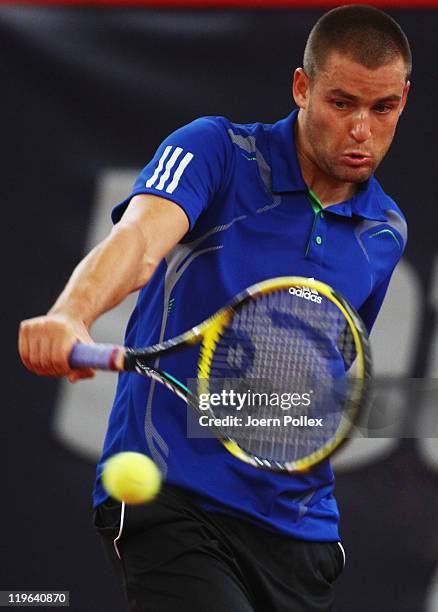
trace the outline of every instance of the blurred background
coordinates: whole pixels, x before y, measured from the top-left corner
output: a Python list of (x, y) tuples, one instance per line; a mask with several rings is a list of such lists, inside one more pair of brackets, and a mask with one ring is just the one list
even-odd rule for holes
[[(2, 306), (4, 330), (12, 355), (2, 367), (1, 482), (0, 590), (70, 590), (71, 609), (80, 612), (126, 609), (92, 528), (91, 495), (95, 467), (109, 413), (115, 378), (101, 373), (96, 380), (71, 386), (62, 381), (39, 378), (28, 373), (20, 363), (15, 347), (18, 321), (46, 312), (64, 285), (74, 265), (110, 228), (109, 211), (128, 194), (135, 176), (169, 132), (201, 115), (224, 115), (236, 122), (274, 122), (292, 110), (291, 79), (294, 68), (301, 65), (305, 40), (314, 22), (329, 7), (276, 7), (258, 2), (258, 7), (190, 7), (128, 6), (111, 2), (90, 6), (0, 4), (1, 138), (1, 196), (4, 293)], [(383, 402), (400, 416), (400, 435), (353, 440), (336, 458), (337, 496), (342, 514), (342, 533), (348, 563), (337, 585), (337, 612), (438, 612), (438, 435), (436, 394), (405, 392), (405, 379), (438, 378), (438, 272), (437, 103), (438, 10), (429, 2), (430, 6), (389, 6), (386, 10), (401, 24), (411, 42), (414, 58), (411, 95), (392, 148), (376, 175), (407, 215), (410, 230), (408, 248), (395, 276), (373, 336), (377, 375), (391, 378)], [(100, 320), (93, 331), (96, 340), (121, 341), (132, 299)], [(402, 420), (411, 419), (410, 437), (403, 437)], [(417, 422), (422, 435), (414, 435)]]

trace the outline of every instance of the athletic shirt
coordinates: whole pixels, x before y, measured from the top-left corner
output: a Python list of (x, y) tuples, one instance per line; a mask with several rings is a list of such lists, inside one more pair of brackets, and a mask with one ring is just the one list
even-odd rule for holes
[[(314, 278), (330, 285), (346, 297), (357, 309), (370, 331), (381, 305), (392, 273), (403, 252), (406, 241), (406, 222), (397, 205), (384, 192), (374, 177), (361, 184), (352, 199), (323, 209), (305, 184), (298, 162), (294, 138), (294, 125), (299, 111), (274, 124), (236, 124), (223, 117), (203, 117), (177, 130), (159, 146), (154, 157), (138, 176), (131, 195), (112, 211), (112, 220), (117, 224), (132, 196), (148, 192), (175, 202), (187, 215), (190, 227), (184, 238), (163, 260), (146, 286), (141, 290), (126, 331), (125, 345), (136, 347), (146, 346), (174, 337), (203, 321), (248, 286), (271, 277), (294, 275)], [(156, 462), (167, 482), (185, 489), (202, 508), (242, 518), (266, 528), (306, 540), (338, 541), (339, 514), (334, 495), (334, 476), (328, 459), (304, 473), (284, 474), (259, 470), (235, 458), (214, 437), (192, 438), (187, 436), (187, 405), (161, 385), (139, 375), (120, 374), (94, 490), (94, 506), (107, 498), (100, 479), (103, 464), (108, 457), (120, 451), (135, 451), (147, 454)], [(161, 358), (156, 364), (183, 382), (196, 377), (198, 348), (194, 347), (181, 353)]]

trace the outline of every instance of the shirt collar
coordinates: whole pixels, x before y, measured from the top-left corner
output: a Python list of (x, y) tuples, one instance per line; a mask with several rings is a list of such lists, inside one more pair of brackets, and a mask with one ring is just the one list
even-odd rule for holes
[[(308, 192), (308, 188), (303, 178), (297, 155), (294, 129), (299, 110), (295, 110), (286, 117), (271, 126), (269, 142), (270, 147), (272, 171), (272, 188), (274, 193), (297, 192)], [(382, 190), (373, 175), (371, 178), (360, 185), (355, 195), (350, 199), (338, 204), (325, 208), (325, 211), (342, 216), (350, 217), (354, 214), (367, 219), (382, 221), (387, 221), (387, 217), (384, 215)]]
[(271, 156), (272, 172), (272, 185), (273, 191), (277, 193), (299, 191), (307, 191), (307, 186), (303, 179), (296, 151), (294, 127), (299, 110), (295, 110), (287, 117), (272, 125), (269, 138)]

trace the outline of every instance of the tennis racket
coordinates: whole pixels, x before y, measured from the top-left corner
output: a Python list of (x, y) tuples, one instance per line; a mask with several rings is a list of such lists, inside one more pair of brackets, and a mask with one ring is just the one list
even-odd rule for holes
[[(174, 338), (152, 346), (136, 349), (104, 344), (75, 344), (69, 359), (71, 367), (135, 372), (160, 382), (194, 409), (200, 423), (205, 424), (234, 456), (256, 467), (277, 471), (293, 472), (307, 469), (331, 455), (348, 436), (369, 396), (368, 380), (371, 376), (371, 357), (367, 331), (357, 312), (347, 300), (329, 286), (316, 280), (299, 277), (279, 277), (255, 284), (236, 296), (232, 302), (192, 329)], [(158, 358), (199, 344), (199, 352), (195, 388), (191, 388), (168, 372), (154, 366)]]

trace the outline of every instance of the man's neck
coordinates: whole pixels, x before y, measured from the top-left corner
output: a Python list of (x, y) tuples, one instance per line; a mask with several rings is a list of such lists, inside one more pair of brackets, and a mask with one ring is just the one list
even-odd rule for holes
[(300, 132), (299, 126), (299, 122), (297, 121), (295, 132), (296, 149), (302, 175), (305, 182), (309, 189), (313, 191), (317, 196), (324, 208), (350, 199), (357, 192), (357, 184), (342, 182), (330, 177), (319, 168), (313, 161)]

